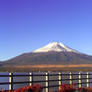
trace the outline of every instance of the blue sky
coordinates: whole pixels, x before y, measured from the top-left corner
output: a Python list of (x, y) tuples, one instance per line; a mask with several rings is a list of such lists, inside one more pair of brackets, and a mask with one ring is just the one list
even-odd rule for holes
[(87, 54), (92, 55), (92, 0), (0, 0), (0, 60), (6, 60), (21, 54), (21, 53), (30, 52), (51, 42), (55, 41), (59, 41), (70, 47), (79, 51)]

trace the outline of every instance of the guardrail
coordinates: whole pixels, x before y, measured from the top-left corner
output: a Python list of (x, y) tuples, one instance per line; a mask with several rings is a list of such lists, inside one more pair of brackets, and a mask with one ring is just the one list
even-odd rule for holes
[[(83, 72), (73, 73), (71, 72), (67, 73), (59, 72), (55, 74), (52, 74), (47, 72), (43, 74), (36, 74), (32, 73), (26, 74), (17, 75), (13, 73), (9, 73), (9, 75), (0, 75), (0, 77), (9, 77), (9, 82), (0, 82), (0, 85), (9, 85), (9, 90), (13, 90), (14, 89), (14, 85), (17, 84), (24, 84), (29, 83), (29, 85), (35, 84), (35, 83), (39, 84), (44, 82), (45, 84), (46, 85), (42, 87), (44, 88), (46, 92), (49, 92), (49, 89), (54, 87), (58, 87), (58, 89), (60, 85), (64, 83), (68, 82), (68, 84), (74, 84), (78, 86), (76, 87), (83, 87), (84, 84), (86, 87), (90, 87), (90, 86), (92, 82), (91, 79), (92, 81), (92, 73), (88, 72), (82, 73)], [(19, 82), (13, 81), (14, 77), (29, 77), (29, 81), (21, 81), (23, 82), (17, 81)], [(45, 80), (34, 80), (35, 75), (36, 77), (39, 76), (40, 77), (41, 76), (45, 78)], [(54, 83), (51, 84), (55, 84), (55, 82), (57, 82), (59, 83), (56, 85), (50, 85), (50, 82), (54, 82)], [(58, 78), (54, 79), (49, 77), (53, 76), (51, 77), (55, 76), (54, 77), (56, 76)], [(78, 82), (75, 82), (76, 81)]]

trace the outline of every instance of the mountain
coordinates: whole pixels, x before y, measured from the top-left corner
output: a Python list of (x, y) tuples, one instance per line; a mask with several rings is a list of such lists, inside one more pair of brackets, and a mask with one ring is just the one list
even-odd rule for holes
[(92, 64), (92, 56), (87, 55), (79, 52), (75, 50), (70, 48), (59, 42), (53, 42), (39, 49), (35, 50), (34, 51), (29, 53), (25, 53), (16, 57), (13, 58), (4, 62), (3, 61), (3, 66), (15, 66), (24, 65), (22, 66), (29, 65), (65, 65), (80, 64)]

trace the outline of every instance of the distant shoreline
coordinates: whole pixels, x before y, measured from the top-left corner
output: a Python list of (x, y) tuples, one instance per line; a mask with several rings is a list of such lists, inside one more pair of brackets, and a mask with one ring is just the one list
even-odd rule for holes
[(80, 64), (78, 65), (27, 65), (23, 66), (25, 65), (21, 66), (11, 66), (13, 67), (9, 66), (6, 66), (0, 67), (0, 72), (28, 72), (41, 71), (92, 71), (92, 64)]
[(25, 67), (31, 68), (29, 67), (34, 68), (64, 68), (65, 67), (69, 68), (73, 67), (71, 68), (84, 67), (92, 67), (92, 64), (79, 64), (77, 65), (30, 65), (20, 66), (16, 66), (14, 67), (21, 68), (19, 67), (23, 68), (27, 68)]

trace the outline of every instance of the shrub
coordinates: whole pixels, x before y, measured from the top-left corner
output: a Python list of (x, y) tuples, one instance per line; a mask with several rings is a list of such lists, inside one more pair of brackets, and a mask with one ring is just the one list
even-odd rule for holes
[(60, 87), (60, 88), (59, 92), (75, 92), (76, 89), (73, 87), (76, 85), (72, 84), (68, 85), (69, 84), (62, 84)]
[(74, 88), (75, 85), (73, 84), (68, 85), (70, 84), (63, 84), (60, 86), (60, 90), (57, 92), (92, 92), (92, 87), (88, 88), (87, 87), (83, 88)]
[(2, 90), (2, 88), (0, 92), (41, 92), (42, 90), (42, 86), (41, 88), (40, 84), (36, 84), (36, 85), (27, 86), (23, 88), (19, 88), (15, 90), (11, 91), (12, 90), (5, 91), (7, 90)]

